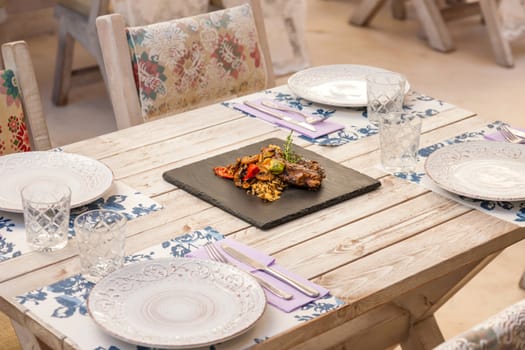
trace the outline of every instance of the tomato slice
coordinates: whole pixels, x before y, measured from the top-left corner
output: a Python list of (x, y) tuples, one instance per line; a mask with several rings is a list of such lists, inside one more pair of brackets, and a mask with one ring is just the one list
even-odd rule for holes
[(231, 169), (227, 167), (215, 167), (213, 170), (217, 176), (228, 179), (233, 179), (234, 175)]

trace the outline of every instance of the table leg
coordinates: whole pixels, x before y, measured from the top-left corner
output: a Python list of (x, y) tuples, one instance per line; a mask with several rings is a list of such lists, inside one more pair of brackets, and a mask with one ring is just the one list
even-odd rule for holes
[(434, 316), (435, 312), (467, 283), (495, 258), (499, 252), (490, 255), (480, 261), (469, 264), (445, 276), (439, 278), (406, 294), (398, 299), (395, 303), (404, 310), (409, 312), (411, 316), (411, 323), (407, 338), (401, 342), (402, 350), (431, 349), (445, 341)]
[(432, 349), (436, 346), (445, 341), (434, 316), (431, 316), (415, 324), (410, 328), (408, 337), (401, 344), (401, 348), (404, 350), (409, 350)]
[(383, 4), (385, 0), (362, 0), (359, 6), (353, 14), (350, 20), (351, 23), (357, 26), (366, 26), (371, 20), (379, 10)]
[(454, 45), (446, 24), (442, 16), (439, 8), (434, 0), (411, 0), (424, 31), (430, 46), (434, 49), (443, 52), (448, 52), (454, 50)]

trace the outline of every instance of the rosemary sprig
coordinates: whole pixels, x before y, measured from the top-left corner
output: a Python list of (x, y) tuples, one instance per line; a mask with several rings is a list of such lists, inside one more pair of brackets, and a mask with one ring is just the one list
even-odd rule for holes
[(283, 151), (285, 160), (291, 163), (295, 163), (299, 161), (301, 157), (295, 153), (292, 149), (293, 140), (292, 135), (293, 135), (293, 131), (292, 130), (288, 136), (287, 135), (286, 141), (283, 148), (285, 149)]

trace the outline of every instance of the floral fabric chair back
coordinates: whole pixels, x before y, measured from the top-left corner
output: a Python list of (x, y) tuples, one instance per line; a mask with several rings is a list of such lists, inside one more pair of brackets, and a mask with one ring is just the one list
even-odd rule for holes
[(258, 39), (258, 34), (251, 8), (249, 4), (186, 18), (139, 27), (127, 27), (127, 37), (144, 121), (152, 120), (170, 113), (176, 113), (221, 101), (229, 97), (245, 95), (265, 88), (267, 81), (266, 64)]
[(16, 78), (12, 70), (8, 69), (4, 70), (0, 70), (0, 155), (4, 155), (17, 152), (26, 152), (31, 150), (28, 130), (26, 126), (21, 98)]
[(478, 325), (467, 331), (443, 343), (433, 350), (460, 350), (464, 349), (473, 350), (504, 350), (525, 349), (525, 299), (507, 308)]

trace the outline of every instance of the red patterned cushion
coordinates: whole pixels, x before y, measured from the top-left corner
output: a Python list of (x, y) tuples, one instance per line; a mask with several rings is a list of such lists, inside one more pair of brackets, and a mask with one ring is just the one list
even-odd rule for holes
[(29, 135), (24, 118), (22, 103), (16, 79), (12, 70), (0, 70), (0, 155), (18, 152), (26, 152), (31, 150)]

